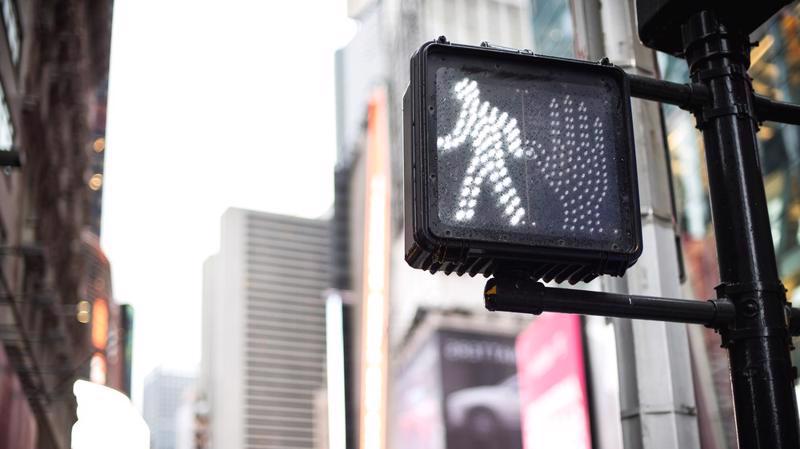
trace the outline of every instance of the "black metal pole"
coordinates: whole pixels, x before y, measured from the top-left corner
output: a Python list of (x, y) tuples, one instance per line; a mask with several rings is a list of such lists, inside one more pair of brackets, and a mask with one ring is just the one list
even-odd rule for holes
[(721, 284), (718, 288), (718, 297), (729, 299), (736, 307), (736, 317), (728, 327), (721, 330), (723, 341), (729, 353), (738, 440), (740, 449), (777, 449), (800, 448), (800, 434), (789, 351), (790, 347), (785, 291), (780, 283), (772, 240), (762, 177), (758, 160), (756, 135), (757, 125), (751, 81), (747, 73), (749, 65), (749, 36), (720, 24), (713, 13), (704, 11), (691, 17), (682, 28), (685, 55), (693, 82), (707, 85), (711, 102), (694, 112), (704, 137), (713, 220), (716, 236)]

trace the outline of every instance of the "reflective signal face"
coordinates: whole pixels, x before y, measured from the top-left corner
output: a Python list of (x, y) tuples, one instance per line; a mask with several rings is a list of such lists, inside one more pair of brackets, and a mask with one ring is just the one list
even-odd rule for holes
[(588, 76), (576, 72), (529, 68), (522, 73), (493, 66), (493, 70), (471, 69), (468, 65), (448, 66), (446, 62), (434, 69), (431, 92), (436, 97), (429, 111), (435, 121), (435, 145), (428, 144), (429, 168), (435, 168), (435, 198), (437, 221), (432, 227), (437, 235), (469, 239), (609, 251), (632, 251), (638, 247), (632, 215), (637, 213), (631, 188), (631, 149), (624, 115), (623, 97), (619, 83), (612, 77)]

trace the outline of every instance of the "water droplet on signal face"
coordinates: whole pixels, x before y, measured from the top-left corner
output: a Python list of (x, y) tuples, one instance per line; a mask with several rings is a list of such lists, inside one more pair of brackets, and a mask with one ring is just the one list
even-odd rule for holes
[[(437, 111), (439, 117), (448, 112), (451, 118), (441, 122), (437, 145), (442, 152), (449, 143), (450, 180), (440, 171), (438, 186), (453, 192), (450, 182), (465, 181), (456, 188), (469, 187), (468, 196), (461, 198), (457, 189), (453, 195), (440, 196), (440, 218), (454, 220), (461, 209), (464, 226), (485, 226), (496, 229), (524, 225), (526, 230), (538, 223), (541, 229), (527, 231), (537, 235), (541, 232), (560, 232), (562, 220), (570, 219), (563, 225), (572, 227), (576, 236), (593, 234), (592, 240), (609, 241), (611, 230), (619, 226), (612, 207), (606, 207), (607, 203), (617, 196), (617, 187), (606, 180), (608, 167), (615, 167), (612, 129), (605, 133), (599, 116), (591, 107), (598, 101), (581, 96), (569, 96), (531, 89), (529, 97), (545, 107), (540, 113), (533, 107), (520, 109), (513, 101), (506, 102), (499, 84), (495, 85), (491, 78), (472, 84), (474, 80), (457, 78), (463, 101), (454, 103), (449, 113), (440, 101)], [(469, 173), (451, 173), (461, 157)], [(470, 225), (466, 210), (472, 210), (472, 220), (480, 219)], [(508, 195), (512, 187), (520, 188), (520, 194)], [(443, 202), (451, 199), (455, 200), (446, 207)], [(453, 93), (453, 82), (447, 87)], [(554, 221), (557, 230), (548, 225)]]
[(494, 196), (497, 202), (497, 207), (507, 218), (509, 225), (515, 226), (522, 222), (526, 212), (521, 206), (522, 202), (514, 187), (514, 180), (506, 166), (506, 159), (510, 158), (534, 157), (535, 153), (530, 146), (530, 140), (526, 139), (523, 146), (523, 136), (516, 117), (512, 117), (510, 113), (492, 105), (490, 101), (481, 101), (479, 83), (466, 77), (456, 83), (453, 89), (454, 97), (462, 103), (457, 124), (449, 134), (437, 138), (437, 145), (441, 151), (470, 150), (474, 153), (463, 180), (464, 187), (454, 217), (457, 221), (469, 221), (474, 217), (476, 208), (482, 199), (482, 182), (485, 177), (490, 187), (488, 191)]

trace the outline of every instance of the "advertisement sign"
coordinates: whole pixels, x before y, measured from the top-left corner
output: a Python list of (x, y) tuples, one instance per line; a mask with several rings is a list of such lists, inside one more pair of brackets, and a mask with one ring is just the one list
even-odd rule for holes
[(439, 349), (436, 337), (427, 341), (421, 349), (411, 356), (407, 362), (395, 372), (394, 393), (393, 400), (394, 408), (393, 449), (444, 449), (445, 431), (441, 408), (442, 392), (439, 374)]
[(572, 449), (591, 449), (591, 432), (580, 317), (575, 315), (544, 313), (517, 338), (516, 348), (522, 418), (522, 433), (524, 449), (545, 449), (549, 448)]
[(440, 329), (433, 332), (396, 370), (393, 376), (393, 449), (521, 449), (519, 396), (517, 385), (514, 338), (509, 336), (450, 329)]
[(513, 337), (461, 331), (443, 330), (438, 332), (440, 348), (442, 388), (445, 400), (444, 405), (446, 428), (446, 447), (462, 449), (521, 449), (519, 392), (518, 391)]
[(368, 119), (366, 158), (366, 188), (364, 232), (362, 301), (360, 381), (360, 442), (359, 447), (371, 449), (383, 449), (386, 445), (386, 404), (388, 357), (388, 284), (390, 221), (390, 193), (386, 91), (378, 88), (370, 99)]

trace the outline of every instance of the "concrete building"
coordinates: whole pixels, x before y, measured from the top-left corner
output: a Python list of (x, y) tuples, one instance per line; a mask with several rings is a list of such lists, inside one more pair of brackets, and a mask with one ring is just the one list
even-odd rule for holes
[(325, 385), (325, 306), (321, 294), (330, 284), (330, 229), (327, 221), (298, 218), (238, 209), (229, 209), (222, 217), (220, 251), (206, 261), (204, 268), (201, 387), (210, 407), (210, 448), (312, 448), (314, 443), (314, 392)]
[(150, 373), (145, 380), (143, 403), (143, 416), (150, 429), (151, 443), (151, 449), (176, 449), (177, 425), (179, 421), (179, 410), (185, 401), (185, 396), (195, 383), (195, 376), (180, 372), (171, 371), (160, 366)]
[[(76, 401), (71, 389), (75, 378), (88, 377), (91, 354), (90, 326), (75, 319), (75, 305), (81, 301), (94, 301), (92, 281), (103, 278), (92, 274), (93, 262), (82, 249), (85, 232), (99, 233), (103, 146), (94, 142), (105, 134), (105, 88), (108, 76), (113, 1), (39, 0), (35, 1), (3, 0), (0, 4), (0, 192), (0, 344), (0, 383), (11, 386), (12, 395), (0, 390), (0, 417), (14, 416), (17, 421), (0, 424), (0, 448), (31, 449), (69, 449), (72, 427), (76, 420)], [(98, 289), (110, 291), (110, 284)]]

